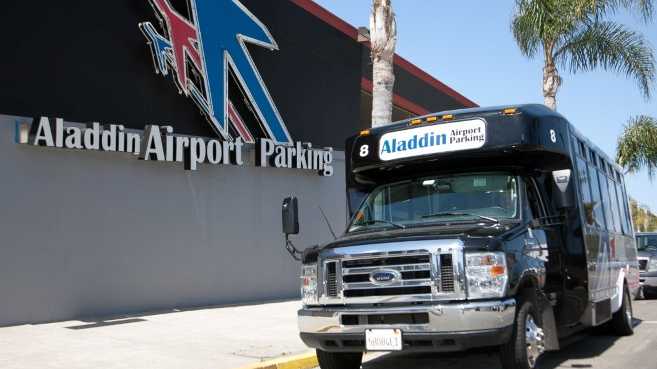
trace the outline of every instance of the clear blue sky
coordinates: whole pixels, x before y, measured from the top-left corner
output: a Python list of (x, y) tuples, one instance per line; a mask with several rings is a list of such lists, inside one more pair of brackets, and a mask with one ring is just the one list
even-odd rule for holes
[[(473, 0), (451, 1), (423, 0), (393, 0), (398, 26), (398, 53), (446, 84), (483, 106), (543, 102), (541, 90), (542, 64), (541, 59), (529, 60), (521, 55), (510, 33), (509, 25), (513, 10), (514, 1), (491, 1)], [(558, 111), (566, 116), (579, 130), (602, 148), (611, 158), (615, 157), (617, 139), (630, 116), (641, 114), (657, 117), (657, 85), (653, 90), (654, 97), (649, 101), (643, 99), (634, 81), (611, 72), (598, 71), (573, 75), (562, 69), (563, 85), (558, 95)], [(368, 26), (371, 0), (314, 0), (354, 26)], [(652, 183), (645, 173), (627, 176), (629, 195), (657, 211), (657, 176)], [(616, 19), (633, 29), (643, 32), (653, 47), (657, 49), (657, 18), (647, 26), (637, 15), (619, 14)]]

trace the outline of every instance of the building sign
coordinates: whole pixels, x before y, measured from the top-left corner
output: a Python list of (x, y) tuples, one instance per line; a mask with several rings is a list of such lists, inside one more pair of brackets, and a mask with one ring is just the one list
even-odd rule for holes
[[(245, 166), (245, 150), (255, 153), (254, 165), (262, 167), (291, 168), (314, 171), (323, 176), (332, 176), (333, 149), (329, 148), (313, 148), (312, 144), (293, 141), (246, 46), (247, 43), (275, 50), (278, 46), (266, 27), (245, 7), (237, 0), (189, 0), (190, 18), (185, 17), (176, 11), (168, 0), (148, 0), (160, 21), (161, 33), (150, 21), (138, 24), (150, 47), (156, 72), (164, 77), (171, 75), (181, 94), (193, 100), (222, 140), (176, 135), (172, 126), (147, 125), (142, 132), (126, 130), (124, 126), (115, 124), (104, 126), (97, 122), (87, 125), (68, 123), (60, 118), (41, 117), (36, 124), (16, 122), (16, 142), (24, 144), (79, 150), (92, 150), (131, 153), (143, 160), (153, 160), (165, 162), (183, 162), (185, 170), (197, 170), (201, 163)], [(229, 79), (233, 75), (262, 130), (261, 135), (250, 131), (228, 96)]]
[(245, 144), (239, 137), (232, 141), (222, 141), (200, 137), (176, 135), (172, 126), (147, 125), (143, 132), (128, 130), (122, 125), (113, 124), (104, 126), (97, 122), (88, 125), (66, 122), (60, 118), (51, 119), (47, 117), (41, 117), (36, 124), (23, 121), (16, 121), (16, 142), (20, 144), (77, 150), (119, 152), (131, 153), (140, 159), (164, 162), (183, 162), (186, 170), (197, 170), (200, 164), (246, 166), (245, 154), (248, 150), (255, 151), (254, 166), (308, 170), (315, 172), (322, 176), (333, 176), (333, 150), (329, 148), (313, 148), (312, 144), (297, 142), (293, 145), (280, 144), (271, 139), (265, 138), (257, 139), (255, 145)]
[(379, 143), (379, 158), (384, 161), (433, 154), (481, 148), (486, 143), (486, 123), (480, 119), (476, 119), (443, 124), (437, 124), (387, 133), (381, 136)]
[[(278, 46), (266, 27), (245, 7), (237, 0), (189, 0), (191, 19), (187, 19), (174, 9), (168, 0), (149, 0), (159, 18), (164, 34), (159, 33), (151, 22), (143, 22), (138, 25), (147, 39), (153, 55), (156, 72), (165, 76), (172, 74), (180, 92), (191, 99), (197, 104), (219, 136), (229, 141), (233, 139), (229, 134), (228, 124), (232, 124), (244, 142), (252, 142), (254, 136), (242, 121), (228, 97), (229, 68), (233, 73), (267, 135), (273, 141), (280, 144), (291, 144), (292, 140), (281, 116), (268, 91), (246, 46), (247, 43), (267, 48), (271, 50), (277, 50)], [(195, 73), (200, 78), (192, 79), (190, 73)]]

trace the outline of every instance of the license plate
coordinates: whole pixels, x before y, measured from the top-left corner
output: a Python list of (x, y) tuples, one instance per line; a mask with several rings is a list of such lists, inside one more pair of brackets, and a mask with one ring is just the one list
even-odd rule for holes
[(365, 331), (366, 341), (366, 351), (402, 351), (402, 332), (398, 329), (369, 329)]

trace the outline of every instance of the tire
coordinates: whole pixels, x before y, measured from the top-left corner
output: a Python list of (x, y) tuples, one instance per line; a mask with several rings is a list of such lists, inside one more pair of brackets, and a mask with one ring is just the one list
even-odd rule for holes
[(316, 352), (320, 368), (323, 369), (359, 369), (362, 363), (362, 353), (342, 353), (328, 352), (317, 349)]
[[(540, 316), (534, 299), (530, 298), (523, 301), (519, 306), (514, 324), (512, 335), (509, 341), (500, 347), (500, 358), (503, 369), (532, 369), (536, 367), (536, 363), (540, 356), (544, 351), (544, 334), (540, 325)], [(532, 336), (531, 349), (528, 343), (528, 337)], [(532, 352), (531, 356), (528, 354)]]
[(621, 306), (619, 310), (613, 314), (612, 319), (610, 323), (611, 330), (613, 334), (620, 336), (628, 336), (634, 334), (633, 325), (633, 321), (632, 302), (629, 291), (626, 287), (623, 290), (623, 300)]
[(657, 299), (657, 287), (647, 288), (644, 285), (643, 290), (643, 294), (645, 299)]

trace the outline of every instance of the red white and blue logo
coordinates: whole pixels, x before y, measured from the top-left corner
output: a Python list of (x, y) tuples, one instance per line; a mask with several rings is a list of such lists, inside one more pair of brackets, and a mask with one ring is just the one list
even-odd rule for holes
[[(168, 0), (149, 0), (161, 23), (162, 34), (149, 22), (140, 23), (139, 27), (148, 40), (153, 56), (156, 72), (166, 77), (171, 73), (180, 92), (194, 101), (220, 136), (227, 140), (232, 140), (238, 136), (248, 143), (255, 143), (255, 135), (249, 129), (229, 99), (228, 89), (231, 72), (250, 104), (265, 135), (280, 144), (291, 144), (292, 140), (281, 116), (246, 46), (247, 43), (278, 51), (278, 46), (266, 27), (238, 0), (189, 0), (190, 17), (186, 18), (174, 9)], [(229, 124), (235, 129), (230, 131)]]

